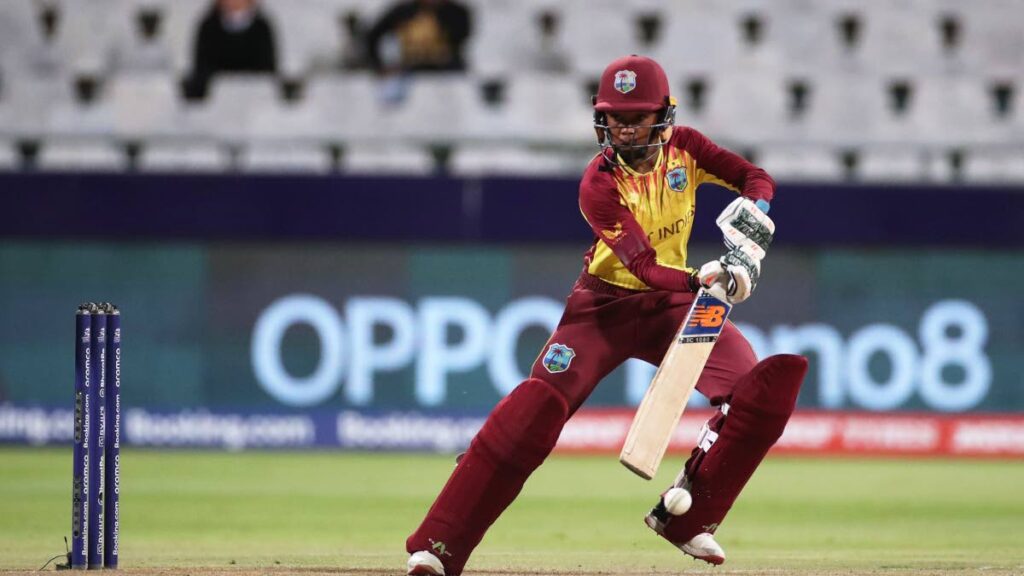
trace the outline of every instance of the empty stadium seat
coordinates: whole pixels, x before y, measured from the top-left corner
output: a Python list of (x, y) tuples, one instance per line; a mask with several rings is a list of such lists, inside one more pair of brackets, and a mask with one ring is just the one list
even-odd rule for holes
[(263, 173), (307, 173), (322, 174), (332, 171), (332, 159), (329, 151), (325, 146), (312, 144), (280, 143), (255, 143), (245, 147), (241, 152), (239, 157), (238, 166), (241, 171)]
[(36, 165), (40, 170), (55, 171), (124, 171), (128, 166), (128, 159), (123, 148), (108, 140), (54, 140), (45, 142), (42, 146), (37, 157)]
[(502, 112), (506, 131), (497, 136), (507, 135), (522, 140), (573, 145), (585, 145), (595, 141), (593, 126), (593, 111), (589, 94), (580, 80), (572, 76), (553, 74), (533, 74), (525, 73), (509, 78), (505, 107)]
[(428, 149), (421, 147), (382, 143), (347, 146), (341, 159), (341, 166), (343, 171), (350, 173), (382, 175), (395, 175), (418, 176), (429, 175), (435, 171), (435, 159)]
[(963, 65), (962, 72), (967, 73), (979, 73), (1019, 78), (1024, 75), (1024, 36), (1021, 32), (1021, 22), (1024, 17), (1024, 6), (1017, 0), (991, 0), (981, 3), (959, 4), (958, 9), (964, 24), (963, 50), (959, 57)]
[(918, 77), (916, 81), (917, 89), (916, 102), (910, 113), (910, 121), (918, 141), (923, 144), (935, 144), (947, 146), (958, 146), (971, 145), (1008, 139), (1010, 127), (1009, 119), (998, 116), (992, 90), (992, 82), (982, 77), (942, 76)]
[(138, 166), (139, 171), (156, 172), (222, 172), (231, 169), (231, 157), (229, 151), (223, 146), (208, 142), (175, 141), (166, 143), (148, 143), (142, 148), (138, 161)]
[(114, 0), (91, 0), (87, 3), (76, 0), (61, 0), (58, 4), (61, 14), (61, 23), (58, 33), (57, 40), (63, 53), (67, 55), (71, 69), (77, 72), (99, 73), (104, 69), (113, 39), (113, 23), (116, 19), (112, 17), (112, 10), (118, 6)]
[(383, 138), (390, 133), (390, 128), (393, 124), (393, 109), (383, 103), (381, 82), (368, 72), (315, 77), (307, 84), (303, 101), (297, 104), (297, 122), (304, 133), (327, 140), (349, 140), (354, 142)]
[[(150, 73), (160, 71), (170, 77), (174, 75), (175, 67), (175, 49), (168, 31), (167, 9), (161, 0), (120, 0), (119, 8), (111, 11), (111, 38), (108, 59), (110, 73)], [(139, 17), (143, 14), (153, 19), (154, 32), (152, 37), (144, 36), (140, 30)]]
[(872, 6), (866, 15), (863, 30), (862, 49), (859, 53), (865, 66), (864, 70), (885, 75), (905, 75), (934, 73), (942, 69), (942, 57), (938, 18), (930, 3), (917, 0), (889, 0)]
[(111, 78), (109, 82), (108, 97), (114, 109), (116, 117), (116, 132), (119, 136), (128, 138), (158, 137), (179, 134), (183, 131), (182, 120), (182, 107), (178, 94), (178, 86), (169, 75), (158, 73), (144, 73), (142, 74), (120, 74)]
[(451, 142), (477, 136), (481, 126), (476, 120), (482, 115), (483, 105), (479, 87), (475, 80), (463, 74), (432, 74), (411, 77), (408, 82), (407, 93), (403, 102), (394, 105), (392, 114), (385, 109), (382, 120), (388, 124), (393, 135), (424, 142)]
[(887, 79), (850, 73), (842, 74), (818, 75), (815, 80), (805, 119), (803, 136), (815, 142), (857, 146), (867, 143), (898, 140), (909, 133), (907, 119), (892, 110), (887, 92)]
[(672, 3), (665, 6), (665, 30), (659, 43), (654, 47), (651, 55), (663, 65), (672, 79), (695, 74), (710, 74), (726, 69), (736, 61), (741, 48), (739, 27), (734, 19), (735, 14), (720, 2), (695, 2), (691, 3)]
[(841, 42), (836, 31), (836, 13), (829, 8), (829, 4), (816, 0), (775, 0), (768, 11), (770, 18), (769, 40), (778, 52), (782, 69), (790, 74), (813, 75), (821, 71), (832, 71), (842, 56)]
[(14, 144), (8, 141), (0, 141), (0, 171), (8, 171), (17, 170), (20, 166), (20, 156)]
[(524, 69), (520, 55), (536, 37), (536, 11), (525, 2), (517, 0), (487, 0), (472, 3), (473, 32), (467, 42), (466, 52), (469, 68), (484, 77), (504, 76), (522, 73)]
[(0, 53), (5, 61), (12, 59), (12, 53), (16, 53), (13, 58), (17, 57), (28, 45), (39, 37), (37, 4), (24, 1), (13, 1), (11, 2), (0, 2)]
[(250, 125), (258, 115), (269, 109), (273, 108), (280, 99), (280, 90), (278, 82), (273, 76), (262, 74), (222, 74), (214, 77), (207, 100), (199, 103), (191, 104), (185, 108), (189, 129), (194, 134), (206, 137), (228, 140), (244, 140), (248, 134)]
[(50, 114), (57, 107), (73, 105), (72, 87), (70, 78), (63, 76), (33, 76), (7, 74), (4, 78), (3, 86), (4, 92), (3, 97), (5, 106), (11, 111), (3, 127), (11, 134), (39, 135), (47, 125)]
[(790, 129), (793, 125), (788, 108), (788, 79), (777, 74), (748, 72), (731, 73), (724, 71), (709, 78), (709, 89), (706, 110), (701, 117), (703, 129), (715, 138), (731, 141), (756, 144), (773, 141), (784, 141), (790, 139)]
[(477, 177), (491, 175), (571, 176), (578, 178), (597, 149), (588, 154), (551, 150), (537, 150), (508, 144), (495, 146), (463, 146), (454, 150), (450, 160), (450, 168), (452, 173), (459, 176)]
[(169, 43), (172, 49), (174, 72), (180, 76), (192, 69), (195, 37), (200, 21), (213, 4), (210, 0), (153, 0), (154, 4), (160, 7), (166, 21), (166, 32)]
[(116, 123), (116, 111), (109, 101), (101, 96), (96, 102), (85, 104), (73, 101), (59, 103), (47, 111), (45, 124), (43, 124), (44, 134), (60, 136), (85, 136), (110, 137), (114, 134)]
[(586, 76), (599, 76), (608, 64), (616, 58), (645, 51), (639, 42), (635, 20), (637, 14), (632, 5), (615, 0), (588, 0), (584, 2), (572, 2), (566, 3), (576, 9), (577, 14), (568, 14), (562, 21), (566, 48), (577, 72)]
[(279, 73), (289, 77), (302, 77), (307, 73), (314, 58), (322, 54), (336, 54), (340, 48), (341, 30), (338, 24), (338, 10), (329, 0), (263, 0), (261, 4), (274, 30), (278, 57)]
[(968, 182), (977, 183), (1012, 183), (1017, 184), (1024, 183), (1024, 147), (1014, 147), (1012, 148), (991, 149), (979, 148), (970, 150), (965, 157), (963, 169), (963, 179)]
[(909, 146), (901, 147), (868, 147), (861, 152), (855, 175), (859, 180), (874, 182), (906, 182), (923, 181), (928, 179), (927, 161), (926, 155), (920, 148)]
[(809, 145), (774, 145), (761, 148), (757, 156), (757, 164), (765, 170), (774, 178), (779, 181), (838, 181), (844, 178), (845, 170), (837, 153), (832, 149), (823, 146)]

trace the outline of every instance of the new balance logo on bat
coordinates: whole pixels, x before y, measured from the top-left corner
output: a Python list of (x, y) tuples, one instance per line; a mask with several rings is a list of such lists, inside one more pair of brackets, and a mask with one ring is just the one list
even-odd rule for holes
[(714, 328), (720, 326), (724, 320), (726, 310), (724, 306), (718, 305), (709, 306), (703, 305), (695, 307), (688, 321), (687, 325), (690, 327)]
[(701, 292), (696, 302), (690, 311), (678, 335), (678, 341), (683, 342), (713, 342), (723, 329), (731, 307), (730, 305), (720, 301), (704, 292)]

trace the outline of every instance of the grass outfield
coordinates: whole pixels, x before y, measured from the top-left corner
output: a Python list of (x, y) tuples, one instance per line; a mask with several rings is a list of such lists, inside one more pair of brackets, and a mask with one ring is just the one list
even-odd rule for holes
[[(334, 453), (275, 453), (159, 452), (123, 450), (121, 563), (125, 572), (145, 574), (269, 573), (402, 574), (405, 558), (404, 537), (415, 528), (453, 466), (452, 458), (415, 455), (350, 455)], [(770, 459), (760, 468), (718, 533), (729, 559), (715, 574), (938, 574), (970, 572), (987, 575), (1024, 574), (1024, 462), (905, 460)], [(708, 572), (713, 569), (690, 561), (651, 533), (640, 520), (682, 461), (668, 460), (656, 482), (645, 482), (628, 473), (610, 457), (554, 457), (534, 475), (521, 496), (492, 529), (466, 568), (468, 573), (501, 570), (522, 574), (556, 571), (622, 573)], [(70, 449), (0, 448), (0, 571), (34, 570), (63, 549), (70, 522)]]

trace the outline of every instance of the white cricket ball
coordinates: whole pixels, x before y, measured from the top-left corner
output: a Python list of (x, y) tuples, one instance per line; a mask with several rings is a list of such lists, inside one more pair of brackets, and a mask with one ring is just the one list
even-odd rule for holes
[(684, 488), (675, 487), (668, 490), (663, 496), (663, 502), (665, 507), (669, 513), (674, 516), (679, 516), (684, 514), (690, 509), (692, 502), (691, 494)]

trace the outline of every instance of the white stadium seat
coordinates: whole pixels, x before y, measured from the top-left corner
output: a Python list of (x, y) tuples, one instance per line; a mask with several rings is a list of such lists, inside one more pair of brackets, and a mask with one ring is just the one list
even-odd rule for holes
[(490, 175), (570, 176), (578, 177), (596, 152), (588, 154), (573, 153), (551, 150), (538, 150), (509, 145), (498, 146), (463, 146), (454, 150), (450, 161), (452, 173), (458, 176), (480, 177)]
[(960, 15), (964, 23), (964, 43), (962, 57), (964, 73), (982, 73), (1019, 78), (1024, 76), (1024, 36), (1021, 32), (1021, 23), (1024, 19), (1024, 5), (1018, 0), (989, 0), (981, 3), (959, 4)]
[(244, 148), (240, 153), (238, 165), (240, 171), (262, 173), (304, 173), (321, 174), (330, 172), (332, 168), (332, 160), (328, 149), (321, 145), (286, 143), (254, 143)]
[(451, 142), (474, 136), (481, 126), (476, 120), (482, 116), (483, 105), (480, 90), (475, 80), (463, 74), (430, 74), (411, 78), (404, 101), (395, 105), (391, 115), (385, 110), (386, 121), (391, 134), (423, 142)]
[(174, 135), (182, 132), (182, 106), (179, 96), (178, 86), (169, 75), (158, 73), (145, 73), (141, 74), (122, 74), (112, 77), (109, 82), (108, 97), (114, 109), (116, 117), (116, 133), (120, 136), (128, 138), (155, 137)]
[(263, 0), (262, 5), (275, 33), (279, 72), (288, 77), (302, 77), (307, 73), (313, 60), (318, 56), (324, 54), (337, 54), (341, 46), (341, 31), (337, 17), (338, 13), (329, 0)]
[(927, 180), (927, 162), (926, 154), (919, 148), (911, 146), (897, 147), (879, 147), (867, 147), (862, 150), (856, 170), (856, 176), (859, 180), (874, 182), (910, 182)]
[(916, 82), (917, 87), (914, 106), (910, 112), (910, 121), (917, 136), (922, 143), (931, 145), (954, 146), (972, 145), (987, 142), (1006, 140), (1009, 136), (1010, 122), (997, 117), (995, 103), (990, 93), (991, 81), (981, 77), (944, 76), (919, 77)]
[(635, 24), (636, 13), (630, 4), (615, 0), (580, 0), (566, 3), (578, 10), (576, 15), (567, 14), (562, 19), (563, 33), (566, 39), (565, 44), (577, 72), (583, 75), (597, 77), (612, 60), (619, 57), (644, 51), (638, 40)]
[(11, 69), (3, 78), (3, 106), (8, 110), (3, 128), (6, 132), (21, 135), (37, 135), (44, 132), (52, 112), (59, 107), (73, 105), (72, 85), (69, 78), (61, 76), (38, 76), (14, 75)]
[(18, 151), (13, 143), (8, 141), (0, 141), (0, 171), (7, 171), (16, 170), (20, 164), (20, 159)]
[(40, 170), (53, 171), (124, 171), (128, 165), (128, 160), (124, 150), (112, 142), (104, 140), (54, 140), (43, 143), (37, 159), (37, 166)]
[(736, 61), (740, 52), (740, 29), (735, 21), (733, 12), (718, 2), (670, 3), (664, 12), (666, 19), (661, 41), (655, 48), (652, 56), (661, 63), (671, 77), (675, 78), (698, 74), (710, 74), (727, 69)]
[(987, 150), (982, 148), (968, 151), (964, 161), (963, 172), (963, 179), (970, 183), (1004, 184), (1010, 183), (1017, 184), (1024, 183), (1024, 147)]
[(341, 160), (342, 170), (348, 173), (380, 175), (385, 176), (389, 175), (418, 176), (428, 175), (434, 172), (436, 168), (434, 158), (428, 149), (422, 147), (381, 143), (347, 146)]
[(223, 172), (231, 169), (231, 160), (229, 151), (220, 145), (207, 142), (197, 142), (178, 141), (166, 143), (148, 143), (142, 148), (138, 161), (138, 167), (139, 171), (154, 172)]
[(509, 135), (517, 139), (538, 142), (551, 142), (561, 144), (584, 145), (595, 141), (591, 95), (585, 89), (583, 82), (572, 76), (553, 74), (523, 74), (509, 78), (506, 94), (506, 104), (502, 112)]
[(390, 134), (389, 129), (393, 122), (393, 112), (382, 101), (382, 84), (369, 72), (313, 77), (306, 87), (305, 95), (296, 112), (303, 133), (326, 140), (339, 140), (360, 141), (384, 138)]
[(756, 158), (756, 163), (778, 181), (838, 181), (843, 179), (845, 171), (838, 154), (831, 148), (813, 145), (775, 145), (762, 148)]
[(524, 72), (521, 58), (522, 50), (528, 47), (536, 35), (535, 11), (520, 0), (486, 0), (473, 3), (473, 32), (467, 41), (466, 52), (469, 68), (483, 77), (510, 76)]
[(896, 115), (891, 109), (888, 99), (886, 81), (880, 77), (849, 74), (820, 75), (816, 77), (804, 122), (804, 137), (814, 142), (859, 146), (866, 143), (892, 141), (907, 133), (907, 120)]
[(787, 85), (788, 79), (776, 73), (730, 73), (726, 71), (709, 77), (706, 109), (701, 117), (703, 129), (713, 136), (727, 141), (753, 143), (787, 140), (792, 123), (789, 118)]
[(163, 9), (167, 37), (173, 52), (173, 62), (174, 72), (179, 75), (186, 73), (192, 68), (195, 37), (200, 21), (212, 5), (211, 0), (158, 0)]
[(196, 135), (227, 140), (243, 140), (249, 133), (249, 127), (261, 113), (274, 107), (280, 99), (279, 83), (273, 76), (265, 74), (222, 74), (213, 78), (207, 100), (189, 105), (186, 110), (190, 130)]
[(864, 23), (861, 54), (867, 69), (879, 74), (892, 75), (910, 75), (934, 73), (941, 69), (942, 54), (938, 15), (927, 2), (916, 0), (888, 0), (873, 6)]

